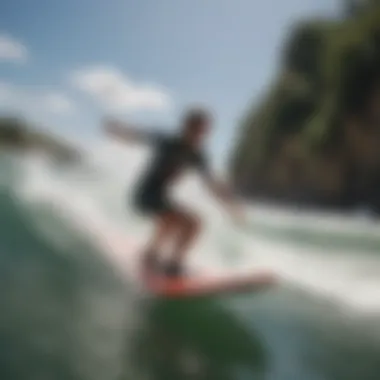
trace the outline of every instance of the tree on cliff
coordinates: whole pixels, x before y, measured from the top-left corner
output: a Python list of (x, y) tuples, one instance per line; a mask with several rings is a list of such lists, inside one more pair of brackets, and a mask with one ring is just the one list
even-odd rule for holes
[(300, 200), (322, 204), (353, 204), (361, 202), (380, 203), (380, 189), (376, 195), (372, 189), (380, 171), (380, 111), (380, 1), (367, 1), (345, 18), (336, 20), (317, 20), (299, 23), (284, 45), (281, 69), (260, 105), (253, 106), (242, 119), (238, 141), (231, 158), (231, 171), (238, 188), (251, 195), (263, 195), (267, 197)]
[(11, 116), (0, 117), (0, 147), (6, 148), (28, 150), (36, 150), (43, 151), (56, 158), (67, 161), (68, 160), (78, 159), (80, 155), (78, 150), (70, 144), (55, 136), (49, 133), (41, 131), (36, 128), (34, 128), (25, 120), (19, 117)]

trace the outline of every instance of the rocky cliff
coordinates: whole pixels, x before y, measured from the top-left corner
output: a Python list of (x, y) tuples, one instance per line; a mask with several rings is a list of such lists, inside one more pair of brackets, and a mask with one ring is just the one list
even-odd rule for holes
[(4, 116), (0, 118), (0, 148), (27, 151), (42, 151), (57, 159), (61, 160), (65, 162), (78, 159), (80, 156), (79, 150), (78, 150), (68, 142), (63, 141), (63, 139), (46, 132), (43, 132), (33, 127), (27, 122), (21, 118)]
[(259, 104), (255, 103), (241, 121), (238, 141), (231, 158), (231, 172), (237, 188), (246, 196), (264, 198), (268, 200), (324, 207), (356, 207), (364, 205), (380, 212), (380, 1), (369, 1), (360, 7), (351, 7), (345, 16), (337, 20), (311, 20), (299, 24), (284, 43), (281, 68)]

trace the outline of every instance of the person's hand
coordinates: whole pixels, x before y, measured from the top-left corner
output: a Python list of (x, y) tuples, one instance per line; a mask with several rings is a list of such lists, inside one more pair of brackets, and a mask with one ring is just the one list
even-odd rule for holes
[(139, 137), (139, 134), (137, 133), (135, 128), (131, 126), (128, 122), (120, 121), (116, 119), (112, 118), (103, 119), (102, 127), (105, 134), (112, 138), (120, 141), (129, 142)]
[(105, 118), (103, 118), (102, 123), (102, 127), (104, 132), (109, 135), (113, 136), (120, 133), (121, 129), (120, 122), (113, 118), (109, 117)]

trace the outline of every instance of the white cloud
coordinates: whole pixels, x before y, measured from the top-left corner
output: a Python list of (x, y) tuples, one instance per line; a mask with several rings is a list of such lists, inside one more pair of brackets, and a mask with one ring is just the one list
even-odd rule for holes
[(110, 67), (89, 67), (72, 74), (70, 79), (72, 84), (77, 88), (91, 96), (99, 105), (109, 110), (120, 111), (157, 110), (167, 109), (170, 105), (170, 98), (166, 91), (160, 89), (156, 86), (133, 83), (128, 77), (118, 70)]
[(0, 100), (2, 109), (24, 112), (37, 112), (55, 114), (67, 114), (73, 112), (75, 108), (68, 96), (63, 93), (15, 85), (3, 82), (0, 82)]
[(0, 34), (0, 61), (4, 61), (23, 62), (28, 58), (28, 51), (26, 47), (19, 41), (8, 35), (4, 34)]
[(51, 112), (56, 113), (70, 113), (74, 110), (74, 106), (73, 104), (67, 96), (61, 93), (51, 92), (53, 93), (48, 93), (43, 96), (42, 98), (42, 102), (48, 107)]
[(12, 86), (6, 83), (1, 83), (0, 81), (0, 100), (1, 102), (5, 102), (11, 95), (12, 97)]

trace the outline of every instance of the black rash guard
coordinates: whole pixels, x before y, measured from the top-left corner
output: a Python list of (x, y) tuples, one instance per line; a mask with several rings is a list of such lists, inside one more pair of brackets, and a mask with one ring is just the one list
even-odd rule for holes
[(169, 211), (173, 211), (174, 207), (168, 198), (167, 191), (172, 182), (187, 169), (196, 169), (205, 177), (209, 176), (208, 163), (202, 150), (197, 150), (188, 145), (180, 136), (172, 135), (166, 135), (162, 133), (147, 133), (145, 139), (154, 150), (152, 159), (149, 163), (147, 169), (139, 181), (135, 201), (137, 208), (141, 211), (155, 214)]

